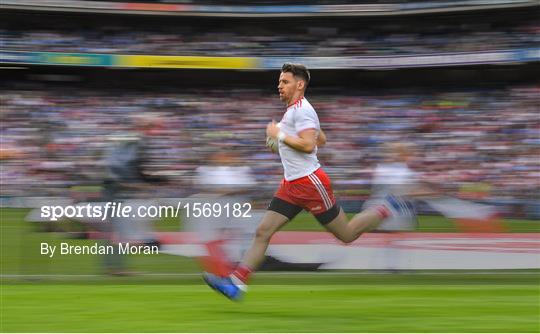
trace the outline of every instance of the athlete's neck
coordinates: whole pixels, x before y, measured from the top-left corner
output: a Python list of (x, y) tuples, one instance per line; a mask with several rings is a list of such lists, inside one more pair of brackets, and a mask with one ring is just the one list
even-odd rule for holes
[(293, 96), (288, 102), (287, 100), (287, 108), (288, 108), (293, 105), (298, 101), (302, 99), (304, 97), (303, 93), (299, 93), (294, 95)]

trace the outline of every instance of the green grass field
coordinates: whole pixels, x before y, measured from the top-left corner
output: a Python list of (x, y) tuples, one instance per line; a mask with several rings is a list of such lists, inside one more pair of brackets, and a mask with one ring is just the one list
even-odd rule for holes
[(14, 332), (208, 332), (458, 332), (538, 332), (538, 288), (531, 285), (370, 285), (359, 285), (334, 286), (305, 284), (301, 285), (254, 285), (247, 299), (240, 303), (232, 303), (201, 285), (10, 285), (3, 288), (3, 331)]
[[(65, 236), (61, 233), (37, 233), (34, 225), (22, 222), (26, 210), (2, 209), (1, 213), (1, 267), (2, 271), (0, 332), (487, 332), (540, 332), (540, 270), (462, 271), (429, 271), (388, 274), (360, 271), (309, 273), (261, 273), (255, 277), (245, 300), (239, 303), (231, 303), (203, 285), (196, 265), (191, 259), (161, 254), (157, 256), (136, 256), (129, 259), (128, 266), (141, 274), (130, 277), (112, 277), (100, 275), (101, 269), (100, 257), (91, 256), (68, 256), (50, 260), (37, 255), (39, 241), (59, 241)], [(420, 231), (454, 231), (451, 223), (438, 217), (421, 217)], [(508, 228), (515, 232), (539, 232), (539, 222), (523, 221), (506, 221)], [(308, 216), (303, 216), (288, 225), (287, 229), (316, 230), (321, 228)], [(178, 223), (163, 221), (157, 226), (162, 230), (178, 230)], [(87, 240), (72, 241), (83, 245)]]

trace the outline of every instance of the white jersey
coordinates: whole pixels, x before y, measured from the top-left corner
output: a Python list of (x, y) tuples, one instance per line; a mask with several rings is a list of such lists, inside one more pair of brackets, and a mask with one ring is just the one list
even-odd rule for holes
[(214, 188), (225, 188), (236, 189), (240, 187), (248, 187), (254, 185), (255, 181), (251, 173), (251, 169), (246, 166), (201, 166), (197, 168), (197, 177), (196, 182), (201, 186), (205, 186), (211, 189)]
[[(372, 179), (373, 191), (373, 201), (377, 201), (388, 194), (405, 195), (413, 189), (417, 183), (417, 174), (404, 163), (395, 162), (393, 163), (385, 163), (377, 165)], [(395, 231), (413, 230), (416, 225), (416, 221), (415, 217), (391, 217), (384, 220), (382, 224), (378, 228), (378, 230)], [(366, 208), (371, 206), (370, 201), (364, 205)]]
[[(229, 195), (232, 191), (247, 190), (257, 184), (248, 166), (209, 165), (198, 167), (195, 181), (203, 192), (184, 200), (184, 202), (192, 204), (192, 215), (187, 209), (184, 213), (183, 221), (185, 230), (191, 232), (195, 232), (198, 240), (204, 243), (214, 240), (228, 239), (226, 254), (231, 255), (228, 248), (233, 246), (237, 240), (230, 239), (239, 237), (246, 233), (252, 233), (257, 225), (253, 218), (247, 219), (241, 215), (237, 217), (232, 214), (233, 206), (237, 203), (249, 203), (251, 199), (236, 195)], [(197, 214), (195, 207), (201, 203), (202, 213)], [(230, 214), (220, 214), (230, 209)], [(235, 255), (234, 260), (237, 261), (239, 256)], [(210, 210), (205, 209), (208, 203)], [(206, 211), (212, 213), (207, 216)], [(239, 254), (236, 250), (234, 254)], [(245, 248), (249, 247), (250, 243)]]
[[(305, 153), (297, 150), (283, 143), (279, 142), (279, 152), (284, 170), (284, 176), (287, 181), (291, 181), (309, 175), (321, 167), (317, 157), (317, 147), (310, 153)], [(305, 98), (301, 98), (295, 103), (288, 107), (279, 125), (282, 132), (288, 135), (297, 137), (302, 130), (313, 129), (320, 131), (320, 125), (318, 117), (314, 109), (309, 102)]]
[(384, 196), (388, 194), (403, 195), (407, 194), (415, 185), (417, 182), (417, 174), (408, 167), (405, 163), (397, 162), (393, 163), (378, 164), (374, 172), (372, 183), (374, 187), (373, 191), (376, 196)]

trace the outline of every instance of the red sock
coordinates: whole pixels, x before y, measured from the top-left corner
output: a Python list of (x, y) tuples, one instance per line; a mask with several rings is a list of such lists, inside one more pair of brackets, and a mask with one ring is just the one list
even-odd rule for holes
[(199, 258), (204, 270), (215, 274), (219, 276), (225, 276), (232, 271), (234, 267), (229, 261), (223, 249), (225, 242), (224, 240), (214, 240), (209, 242), (205, 243), (207, 250), (208, 255)]
[(382, 219), (384, 219), (388, 218), (391, 214), (390, 212), (385, 206), (381, 205), (379, 206), (374, 208), (377, 213), (380, 217)]
[(245, 284), (247, 284), (250, 274), (251, 276), (252, 270), (247, 266), (242, 264), (241, 263), (231, 275), (236, 277), (237, 278)]

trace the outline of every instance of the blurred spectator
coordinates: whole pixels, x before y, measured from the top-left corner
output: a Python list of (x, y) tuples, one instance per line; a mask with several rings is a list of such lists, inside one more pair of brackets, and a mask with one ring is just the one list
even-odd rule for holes
[[(164, 188), (166, 197), (190, 190), (179, 185), (192, 184), (196, 168), (202, 165), (201, 158), (217, 150), (231, 150), (252, 169), (261, 187), (279, 182), (282, 171), (278, 157), (265, 149), (264, 124), (282, 112), (282, 106), (266, 92), (255, 90), (206, 91), (198, 93), (160, 94), (131, 91), (96, 91), (81, 89), (71, 91), (41, 88), (34, 90), (9, 90), (2, 93), (1, 158), (2, 193), (6, 196), (66, 196), (73, 186), (100, 184), (105, 177), (105, 166), (101, 158), (109, 139), (117, 133), (130, 130), (135, 115), (153, 113), (165, 121), (153, 130), (149, 155), (155, 158), (148, 167), (168, 176), (176, 187)], [(377, 148), (383, 142), (401, 140), (413, 143), (420, 152), (411, 166), (430, 181), (447, 188), (452, 185), (451, 191), (482, 199), (524, 198), (532, 200), (538, 198), (540, 186), (540, 120), (537, 115), (540, 86), (528, 86), (503, 89), (417, 92), (399, 95), (382, 92), (377, 94), (329, 95), (314, 90), (312, 102), (319, 112), (322, 126), (330, 139), (326, 147), (321, 149), (323, 162), (336, 184), (348, 183), (369, 185), (373, 169), (384, 157)]]
[(454, 23), (434, 22), (409, 24), (403, 23), (383, 24), (379, 23), (364, 27), (346, 24), (334, 25), (314, 25), (310, 24), (286, 25), (286, 30), (278, 24), (255, 25), (245, 24), (206, 26), (200, 24), (195, 27), (188, 25), (173, 26), (169, 24), (158, 27), (137, 28), (119, 25), (98, 25), (83, 30), (80, 26), (56, 28), (34, 28), (22, 29), (18, 25), (0, 31), (0, 43), (5, 50), (98, 53), (220, 56), (344, 56), (395, 55), (450, 52), (472, 52), (476, 51), (539, 47), (540, 43), (539, 33), (540, 27), (538, 20), (528, 20), (524, 19), (504, 23)]

